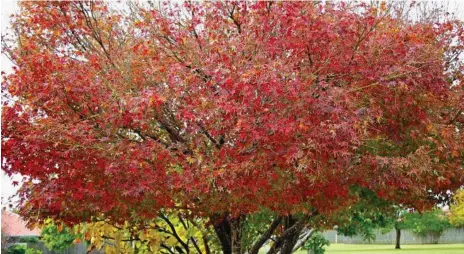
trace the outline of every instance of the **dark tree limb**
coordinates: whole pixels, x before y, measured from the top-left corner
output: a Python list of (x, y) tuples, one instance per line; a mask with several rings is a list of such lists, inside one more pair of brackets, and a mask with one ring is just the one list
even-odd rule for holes
[(223, 254), (232, 254), (231, 232), (231, 227), (229, 222), (227, 219), (227, 215), (219, 215), (211, 218), (213, 222), (219, 219), (222, 220), (218, 223), (214, 223), (214, 229), (219, 239), (222, 248)]
[(253, 245), (249, 253), (252, 254), (256, 254), (260, 251), (259, 250), (264, 244), (272, 235), (275, 230), (280, 224), (282, 220), (282, 217), (280, 216), (273, 221), (269, 227)]
[(182, 246), (186, 251), (188, 253), (189, 251), (188, 244), (183, 241), (179, 236), (176, 231), (174, 225), (172, 223), (164, 214), (160, 213), (160, 218), (164, 220), (168, 225), (170, 228), (172, 232), (172, 234)]
[(286, 240), (290, 240), (295, 234), (299, 234), (299, 233), (303, 228), (305, 223), (309, 217), (311, 216), (307, 215), (301, 219), (288, 228), (276, 239), (274, 244), (268, 252), (268, 254), (273, 254), (277, 253), (284, 244)]
[(235, 10), (237, 6), (237, 3), (233, 3), (233, 7), (232, 8), (228, 13), (229, 19), (230, 17), (237, 28), (239, 34), (241, 34), (242, 30), (241, 25), (238, 21), (236, 17), (234, 15)]
[(207, 237), (206, 237), (204, 234), (202, 238), (205, 248), (205, 250), (206, 254), (211, 254), (211, 252), (208, 241)]
[(176, 254), (170, 249), (172, 248), (170, 248), (164, 244), (161, 244), (161, 247), (165, 249), (171, 254)]
[(191, 240), (195, 248), (199, 254), (202, 254), (202, 252), (199, 247), (197, 243), (195, 238), (194, 237), (190, 237)]

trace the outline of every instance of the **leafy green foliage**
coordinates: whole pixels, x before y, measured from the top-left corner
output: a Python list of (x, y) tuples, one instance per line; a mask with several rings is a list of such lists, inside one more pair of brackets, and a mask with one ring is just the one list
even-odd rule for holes
[(337, 232), (346, 236), (362, 235), (364, 239), (370, 241), (375, 239), (374, 229), (379, 228), (392, 228), (395, 222), (397, 210), (392, 204), (378, 197), (375, 192), (359, 186), (352, 186), (350, 189), (351, 193), (359, 198), (359, 201), (354, 205), (338, 213), (335, 221), (338, 226), (337, 228)]
[(444, 215), (442, 211), (438, 210), (434, 210), (421, 213), (414, 213), (406, 214), (404, 217), (402, 228), (411, 230), (416, 234), (422, 236), (432, 235), (433, 236), (440, 236), (444, 230), (450, 227), (450, 223)]
[(79, 236), (73, 234), (69, 228), (62, 226), (57, 226), (52, 220), (48, 220), (42, 229), (41, 234), (42, 239), (48, 249), (56, 251), (62, 251), (66, 249), (72, 245), (75, 239), (79, 238)]
[(304, 249), (308, 250), (312, 250), (314, 254), (324, 254), (325, 252), (325, 246), (329, 246), (330, 244), (330, 242), (321, 234), (317, 232), (313, 234), (305, 244), (304, 247)]
[(39, 242), (39, 239), (37, 237), (31, 236), (25, 236), (23, 237), (19, 237), (18, 242), (25, 243), (35, 243)]
[(26, 246), (24, 245), (12, 245), (9, 249), (8, 247), (7, 254), (25, 254), (26, 248)]
[(26, 245), (22, 245), (16, 244), (17, 245), (13, 245), (7, 249), (7, 254), (42, 254), (43, 252), (39, 250), (36, 250), (31, 248), (27, 248)]
[(261, 233), (264, 229), (266, 229), (275, 217), (273, 213), (267, 210), (248, 216), (244, 224), (242, 235), (242, 246), (251, 246), (256, 239)]
[(31, 248), (26, 248), (25, 253), (26, 254), (43, 254), (43, 253), (42, 251)]

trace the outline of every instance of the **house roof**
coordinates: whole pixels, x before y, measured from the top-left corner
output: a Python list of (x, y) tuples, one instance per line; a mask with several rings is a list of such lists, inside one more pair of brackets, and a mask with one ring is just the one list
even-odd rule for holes
[(8, 211), (4, 210), (2, 210), (1, 215), (1, 232), (7, 236), (39, 236), (40, 234), (40, 230), (36, 228), (32, 230), (28, 229), (26, 225), (26, 222), (18, 215)]

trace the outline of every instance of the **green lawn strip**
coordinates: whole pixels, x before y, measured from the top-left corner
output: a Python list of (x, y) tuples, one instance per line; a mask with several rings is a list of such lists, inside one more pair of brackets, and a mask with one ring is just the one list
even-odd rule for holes
[[(415, 254), (464, 254), (464, 244), (442, 244), (406, 245), (402, 245), (402, 249), (398, 250), (394, 249), (394, 245), (385, 245), (363, 244), (332, 244), (326, 248), (326, 254), (354, 254), (358, 253), (367, 254), (388, 253)], [(301, 250), (295, 253), (299, 254), (305, 254), (309, 253), (305, 250)], [(266, 253), (269, 248), (264, 248), (259, 253)]]
[[(464, 244), (439, 244), (417, 245), (403, 245), (401, 250), (394, 250), (394, 245), (382, 245), (360, 244), (332, 244), (326, 248), (326, 254), (351, 254), (360, 253), (367, 254), (386, 253), (419, 254), (417, 253), (426, 254), (439, 254), (443, 253), (450, 254), (464, 254)], [(295, 253), (301, 254), (305, 254), (308, 252), (304, 250), (301, 250)]]

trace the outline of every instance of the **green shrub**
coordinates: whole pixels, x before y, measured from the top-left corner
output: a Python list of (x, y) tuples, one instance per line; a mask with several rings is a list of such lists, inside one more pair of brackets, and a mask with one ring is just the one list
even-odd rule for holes
[(8, 254), (25, 254), (27, 247), (24, 245), (19, 244), (15, 244), (8, 248), (7, 253)]
[(15, 244), (8, 248), (7, 253), (8, 254), (43, 254), (43, 252), (39, 250), (36, 250), (31, 248), (27, 248), (27, 246), (23, 244)]
[(18, 238), (18, 242), (25, 243), (38, 243), (39, 241), (40, 240), (36, 237), (32, 236), (23, 236)]
[(42, 251), (30, 248), (27, 248), (25, 252), (25, 254), (43, 254), (43, 253)]
[(428, 235), (433, 237), (434, 243), (438, 243), (439, 238), (443, 232), (445, 230), (451, 226), (448, 220), (441, 210), (436, 209), (436, 210), (427, 211), (422, 213), (423, 214), (417, 213), (406, 214), (404, 217), (403, 228), (410, 229), (414, 233), (419, 236), (424, 237)]
[(329, 246), (330, 244), (330, 242), (326, 239), (325, 239), (323, 235), (319, 233), (314, 233), (308, 240), (304, 245), (303, 249), (310, 250), (315, 254), (324, 254), (325, 252), (325, 246)]

